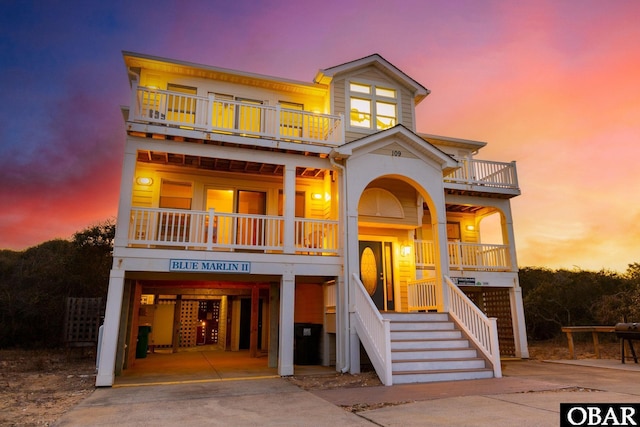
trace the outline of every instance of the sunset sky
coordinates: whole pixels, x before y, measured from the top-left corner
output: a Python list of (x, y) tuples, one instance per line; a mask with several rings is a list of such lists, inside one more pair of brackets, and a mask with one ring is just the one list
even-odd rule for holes
[(129, 86), (122, 56), (123, 50), (311, 82), (317, 71), (377, 52), (432, 92), (418, 107), (419, 132), (488, 142), (477, 158), (516, 162), (522, 195), (512, 200), (518, 265), (591, 270), (609, 269), (623, 272), (629, 264), (640, 260), (640, 0), (531, 0), (527, 1), (449, 0), (347, 0), (307, 1), (303, 0), (111, 1), (0, 0), (0, 249), (22, 250), (54, 238), (70, 238), (75, 231), (116, 216), (125, 133), (119, 106), (129, 104)]

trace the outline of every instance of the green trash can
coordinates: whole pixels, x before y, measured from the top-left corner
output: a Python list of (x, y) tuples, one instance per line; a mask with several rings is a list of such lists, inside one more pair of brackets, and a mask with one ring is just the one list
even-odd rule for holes
[(149, 335), (151, 331), (151, 326), (147, 325), (141, 325), (138, 329), (138, 335), (136, 347), (136, 358), (146, 358), (148, 349), (149, 339)]

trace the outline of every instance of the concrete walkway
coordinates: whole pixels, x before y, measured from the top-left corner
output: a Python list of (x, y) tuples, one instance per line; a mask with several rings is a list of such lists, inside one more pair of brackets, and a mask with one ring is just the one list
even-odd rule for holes
[[(144, 426), (148, 425), (213, 426), (501, 426), (556, 426), (560, 424), (559, 404), (572, 402), (640, 403), (640, 366), (632, 363), (621, 364), (619, 360), (580, 360), (548, 362), (526, 361), (508, 361), (503, 364), (504, 378), (422, 384), (304, 391), (282, 378), (248, 376), (243, 379), (214, 378), (208, 381), (132, 386), (97, 389), (93, 394), (63, 416), (55, 425), (60, 426)], [(357, 408), (357, 413), (346, 411), (344, 407)]]

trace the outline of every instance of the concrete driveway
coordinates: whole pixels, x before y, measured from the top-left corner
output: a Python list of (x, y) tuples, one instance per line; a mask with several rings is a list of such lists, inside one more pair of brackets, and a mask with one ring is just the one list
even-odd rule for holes
[[(177, 384), (162, 384), (98, 389), (89, 397), (63, 416), (55, 425), (60, 426), (136, 426), (159, 425), (200, 426), (204, 425), (245, 426), (470, 426), (559, 426), (559, 404), (565, 402), (584, 402), (640, 403), (640, 366), (613, 360), (594, 360), (557, 363), (530, 361), (504, 362), (504, 378), (496, 379), (327, 390), (304, 391), (283, 378), (219, 379), (196, 381)], [(357, 406), (360, 410), (356, 414), (343, 408)]]

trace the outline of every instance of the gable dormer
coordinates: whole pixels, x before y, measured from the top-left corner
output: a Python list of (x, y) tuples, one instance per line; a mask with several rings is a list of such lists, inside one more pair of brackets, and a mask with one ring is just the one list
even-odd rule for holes
[(415, 106), (431, 92), (376, 53), (363, 58), (319, 71), (314, 82), (329, 85), (331, 94), (331, 106), (332, 114), (342, 114), (345, 118), (345, 134), (347, 142), (400, 124), (415, 132)]

